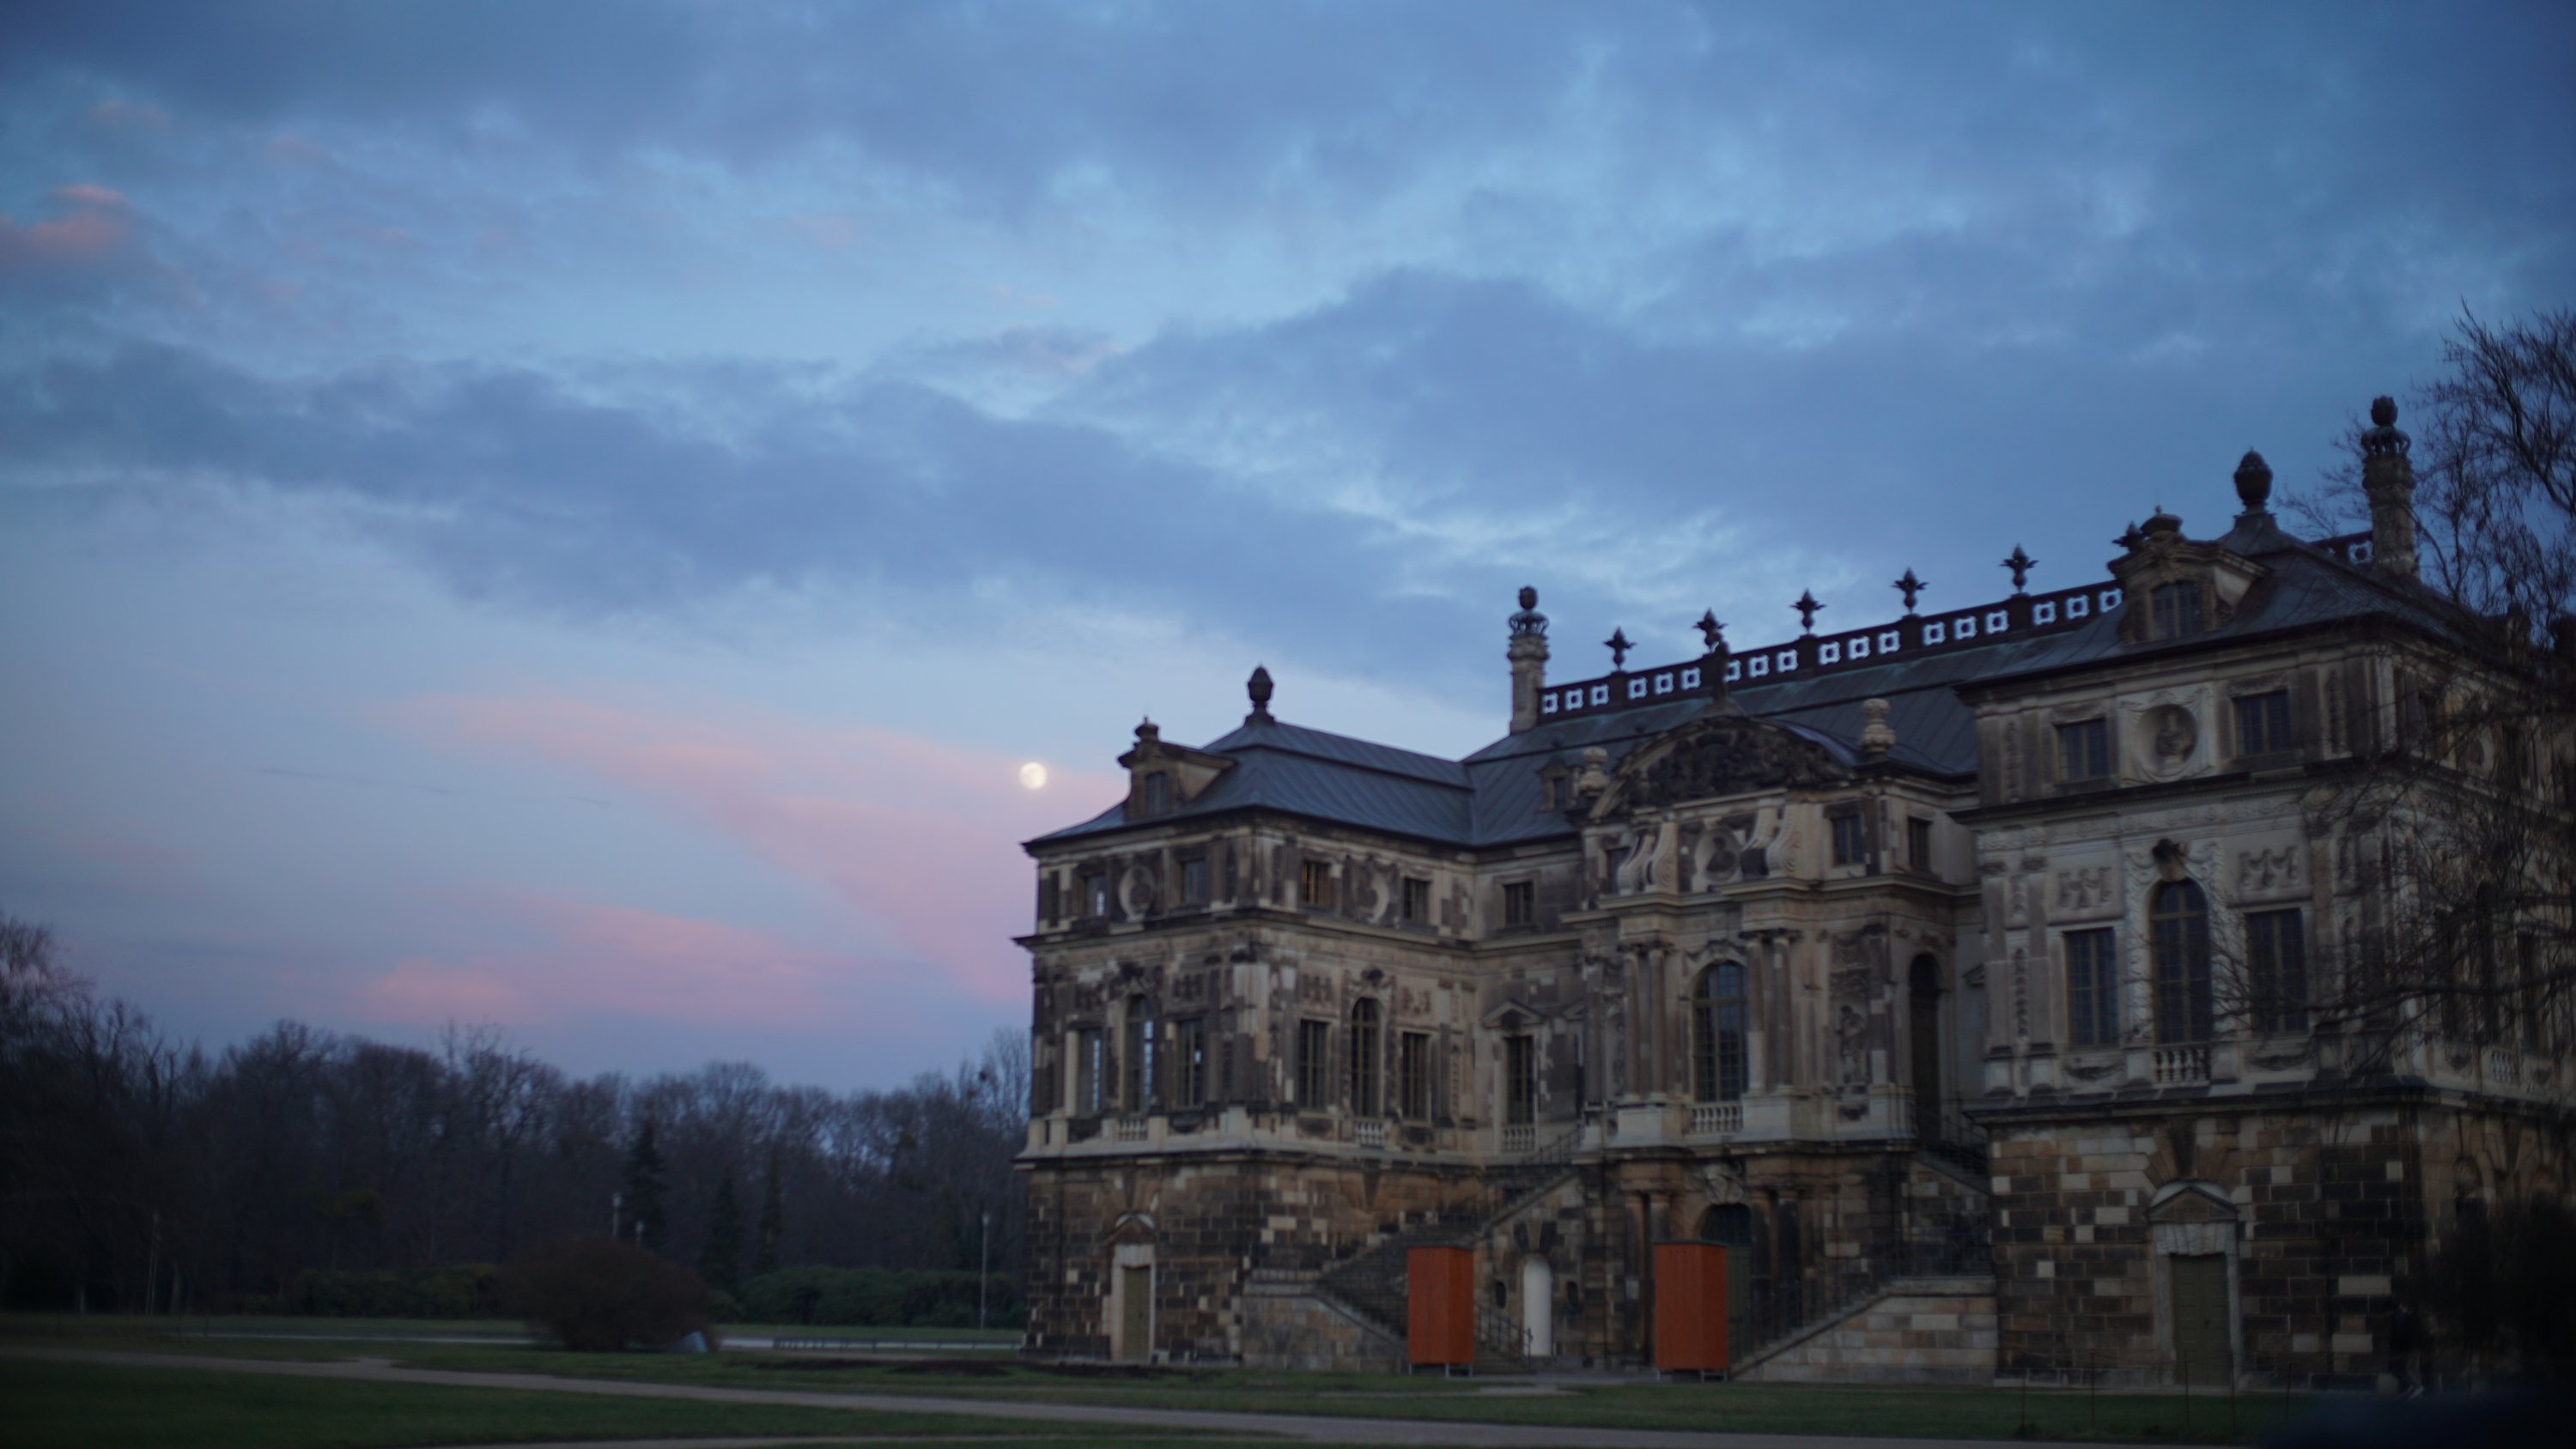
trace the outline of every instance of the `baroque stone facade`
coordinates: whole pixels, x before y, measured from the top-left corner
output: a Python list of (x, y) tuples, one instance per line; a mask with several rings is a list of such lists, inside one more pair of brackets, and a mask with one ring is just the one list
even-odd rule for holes
[(2199, 542), (2163, 513), (2127, 533), (2107, 579), (2047, 594), (2016, 593), (1968, 611), (1907, 614), (1892, 623), (1735, 653), (1708, 617), (1696, 659), (1630, 671), (1619, 634), (1609, 675), (1551, 685), (1547, 623), (1529, 589), (1509, 621), (1511, 731), (1465, 760), (1443, 760), (1282, 722), (1259, 670), (1243, 727), (1198, 749), (1138, 728), (1124, 802), (1038, 841), (1029, 1140), (1032, 1353), (1310, 1366), (1383, 1364), (1401, 1350), (1403, 1250), (1432, 1241), (1477, 1249), (1485, 1351), (1502, 1360), (1649, 1362), (1658, 1239), (1727, 1241), (1738, 1362), (1778, 1376), (2365, 1381), (2387, 1361), (2389, 1312), (2466, 1203), (2563, 1189), (2564, 1032), (2554, 1023), (2502, 1057), (2429, 1036), (2364, 1072), (2349, 1039), (2316, 1026), (2340, 947), (2376, 920), (2364, 860), (2391, 823), (2320, 812), (2321, 780), (2392, 732), (2416, 660), (2457, 644), (2392, 538), (2291, 539), (2265, 510), (2270, 475), (2248, 454), (2234, 528)]

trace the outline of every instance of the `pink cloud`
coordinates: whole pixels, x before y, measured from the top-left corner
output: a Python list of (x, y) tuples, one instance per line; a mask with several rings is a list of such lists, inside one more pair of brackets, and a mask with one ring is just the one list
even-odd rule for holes
[(22, 225), (7, 215), (0, 215), (0, 276), (45, 276), (98, 271), (117, 258), (132, 234), (131, 211), (124, 197), (109, 188), (83, 184), (55, 188), (47, 198), (60, 213), (52, 218)]
[(1110, 776), (1057, 771), (1048, 789), (1031, 793), (1018, 783), (1019, 757), (883, 730), (731, 709), (695, 712), (629, 708), (558, 694), (445, 697), (413, 700), (392, 710), (402, 724), (446, 743), (540, 758), (588, 773), (654, 800), (688, 822), (722, 833), (790, 875), (822, 884), (947, 980), (992, 1003), (1014, 1002), (1025, 989), (1025, 962), (1009, 937), (1029, 930), (1033, 876), (1017, 842), (1083, 817), (1117, 796), (1123, 784)]
[(475, 916), (517, 925), (540, 939), (532, 945), (468, 953), (460, 959), (409, 957), (359, 988), (356, 1010), (368, 1020), (427, 1025), (453, 1020), (487, 1020), (520, 1026), (622, 1014), (670, 1022), (802, 1030), (850, 1030), (857, 1014), (842, 988), (866, 973), (851, 961), (807, 948), (768, 932), (645, 910), (544, 897), (505, 897), (464, 903)]

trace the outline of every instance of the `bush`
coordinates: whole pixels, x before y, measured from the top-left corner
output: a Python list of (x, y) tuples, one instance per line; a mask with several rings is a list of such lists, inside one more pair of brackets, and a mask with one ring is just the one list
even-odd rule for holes
[[(905, 1270), (798, 1267), (756, 1276), (742, 1287), (741, 1306), (749, 1321), (829, 1326), (914, 1327), (972, 1327), (977, 1320), (979, 1275), (963, 1270)], [(1022, 1310), (1017, 1282), (997, 1274), (989, 1284), (989, 1320), (996, 1327), (1018, 1326)]]
[(443, 1318), (489, 1317), (499, 1314), (498, 1270), (487, 1264), (470, 1264), (436, 1269), (327, 1272), (309, 1269), (299, 1274), (280, 1306), (283, 1311), (319, 1316)]
[(598, 1234), (551, 1241), (530, 1250), (506, 1269), (501, 1282), (503, 1304), (539, 1332), (576, 1351), (622, 1351), (631, 1347), (664, 1348), (695, 1329), (714, 1338), (709, 1290), (697, 1275), (640, 1247)]

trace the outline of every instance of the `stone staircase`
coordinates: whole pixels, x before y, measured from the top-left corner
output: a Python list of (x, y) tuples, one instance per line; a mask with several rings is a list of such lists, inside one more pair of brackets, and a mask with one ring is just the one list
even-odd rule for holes
[[(1580, 1133), (1570, 1130), (1549, 1146), (1485, 1173), (1478, 1189), (1461, 1202), (1393, 1232), (1321, 1271), (1316, 1291), (1403, 1340), (1408, 1329), (1407, 1269), (1410, 1250), (1418, 1246), (1468, 1247), (1574, 1175), (1573, 1155)], [(1475, 1317), (1479, 1368), (1509, 1370), (1529, 1367), (1528, 1348), (1523, 1327), (1479, 1300)]]

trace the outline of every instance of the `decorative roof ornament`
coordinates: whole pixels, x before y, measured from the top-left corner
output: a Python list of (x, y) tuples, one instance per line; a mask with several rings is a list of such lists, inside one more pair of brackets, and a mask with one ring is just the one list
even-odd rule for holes
[(2396, 428), (2397, 406), (2392, 397), (2383, 395), (2374, 399), (2371, 408), (2372, 427), (2363, 431), (2361, 441), (2365, 457), (2405, 456), (2411, 449), (2411, 440), (2408, 434)]
[(1246, 717), (1245, 724), (1274, 721), (1268, 707), (1274, 691), (1273, 681), (1265, 666), (1257, 665), (1248, 681), (1247, 689), (1252, 708)]
[(1892, 587), (1901, 591), (1905, 610), (1909, 615), (1915, 612), (1917, 594), (1928, 587), (1928, 582), (1918, 579), (1910, 567), (1901, 578), (1893, 582)]
[(1614, 628), (1614, 634), (1603, 643), (1612, 651), (1614, 671), (1624, 669), (1624, 656), (1634, 645), (1625, 638), (1623, 629)]
[(2274, 474), (2258, 451), (2248, 450), (2233, 473), (2233, 480), (2245, 513), (2249, 515), (2266, 513)]
[(1883, 698), (1871, 698), (1863, 701), (1862, 708), (1865, 723), (1858, 738), (1858, 747), (1863, 754), (1882, 755), (1895, 745), (1897, 737), (1888, 721), (1891, 709), (1889, 701)]
[(1801, 614), (1802, 632), (1813, 633), (1814, 615), (1825, 606), (1813, 598), (1811, 590), (1803, 590), (1800, 598), (1791, 606)]
[(1510, 634), (1514, 637), (1545, 637), (1548, 624), (1546, 616), (1536, 611), (1538, 592), (1534, 587), (1524, 586), (1518, 591), (1520, 610), (1510, 617)]
[(1702, 633), (1705, 651), (1715, 653), (1723, 647), (1723, 624), (1715, 618), (1712, 610), (1705, 610), (1701, 619), (1693, 625)]
[(2018, 594), (2025, 591), (2027, 574), (2037, 561), (2029, 557), (2020, 545), (2016, 544), (2011, 554), (2001, 561), (2001, 566), (2011, 570), (2014, 590)]
[(2124, 533), (2113, 540), (2114, 544), (2126, 551), (2134, 551), (2143, 542), (2144, 536), (2137, 523), (2133, 521), (2126, 526)]

